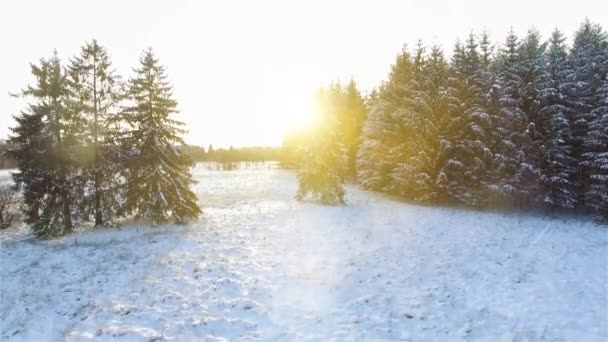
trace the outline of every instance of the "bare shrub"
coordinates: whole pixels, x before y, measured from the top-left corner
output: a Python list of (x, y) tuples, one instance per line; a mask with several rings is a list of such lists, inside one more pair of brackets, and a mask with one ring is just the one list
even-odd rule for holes
[(9, 186), (2, 186), (0, 189), (0, 229), (4, 229), (12, 226), (18, 221), (19, 217), (19, 210), (18, 206), (19, 202), (19, 194)]

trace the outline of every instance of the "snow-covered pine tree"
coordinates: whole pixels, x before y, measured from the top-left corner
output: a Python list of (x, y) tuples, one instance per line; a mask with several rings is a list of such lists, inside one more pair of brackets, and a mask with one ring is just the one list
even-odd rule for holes
[(448, 82), (448, 111), (450, 118), (449, 131), (444, 143), (447, 152), (444, 170), (446, 178), (448, 195), (453, 199), (464, 204), (477, 207), (483, 207), (487, 205), (487, 183), (489, 178), (488, 173), (492, 166), (492, 152), (488, 145), (493, 127), (493, 120), (484, 107), (485, 103), (484, 90), (484, 75), (478, 49), (477, 42), (474, 36), (470, 34), (465, 46), (457, 42), (452, 58), (450, 68), (450, 76)]
[(400, 85), (402, 92), (399, 105), (392, 114), (396, 124), (394, 127), (396, 139), (396, 147), (393, 151), (396, 163), (391, 175), (390, 192), (406, 199), (413, 200), (420, 200), (428, 194), (428, 189), (432, 182), (423, 168), (431, 163), (426, 150), (424, 137), (429, 124), (425, 115), (428, 111), (426, 107), (426, 95), (422, 86), (424, 76), (423, 71), (426, 61), (425, 50), (420, 40), (413, 58), (411, 74), (406, 83)]
[(564, 43), (565, 38), (560, 31), (555, 29), (550, 37), (548, 49), (546, 53), (547, 80), (541, 86), (540, 92), (542, 103), (539, 113), (539, 119), (544, 132), (543, 141), (543, 148), (540, 156), (543, 162), (543, 191), (542, 200), (546, 205), (559, 208), (575, 208), (577, 201), (576, 190), (573, 183), (573, 178), (575, 174), (575, 160), (572, 156), (572, 139), (570, 125), (567, 115), (568, 111), (565, 88), (567, 75), (570, 73), (567, 61), (568, 54)]
[(125, 146), (130, 146), (126, 162), (127, 188), (126, 210), (139, 217), (151, 220), (155, 225), (172, 220), (181, 223), (188, 219), (198, 217), (201, 212), (196, 196), (189, 187), (195, 183), (190, 172), (192, 161), (182, 148), (185, 144), (181, 136), (185, 131), (182, 127), (184, 123), (170, 118), (173, 114), (178, 113), (176, 101), (172, 99), (172, 88), (167, 80), (164, 66), (160, 65), (152, 50), (148, 49), (141, 55), (139, 68), (135, 69), (136, 75), (129, 82), (128, 94), (130, 105), (124, 109), (124, 114), (130, 128), (125, 138)]
[(589, 192), (596, 192), (590, 187), (594, 182), (590, 179), (595, 156), (594, 151), (587, 149), (596, 144), (588, 144), (584, 142), (590, 135), (590, 125), (598, 120), (598, 113), (596, 109), (601, 107), (599, 101), (602, 97), (598, 95), (605, 80), (608, 38), (606, 33), (599, 24), (594, 24), (587, 19), (580, 26), (575, 35), (573, 45), (569, 55), (570, 71), (567, 83), (567, 94), (570, 124), (572, 131), (573, 156), (577, 162), (577, 172), (574, 179), (574, 184), (581, 203), (594, 206), (587, 200), (596, 196), (589, 196)]
[(348, 152), (348, 159), (347, 176), (351, 178), (355, 178), (357, 173), (356, 170), (356, 155), (360, 144), (361, 138), (362, 127), (367, 115), (366, 107), (363, 99), (358, 89), (354, 80), (351, 80), (343, 90), (343, 102), (344, 108), (340, 119), (341, 123), (344, 144)]
[(520, 107), (520, 100), (522, 96), (522, 79), (519, 73), (520, 57), (520, 43), (515, 33), (511, 30), (507, 36), (504, 44), (499, 51), (496, 60), (496, 74), (500, 97), (499, 101), (501, 109), (495, 124), (495, 142), (493, 150), (495, 163), (493, 174), (500, 180), (499, 186), (495, 186), (493, 196), (505, 205), (517, 204), (521, 206), (529, 199), (526, 195), (529, 187), (528, 181), (536, 174), (536, 169), (529, 162), (527, 152), (532, 143), (529, 138), (535, 131), (534, 125), (530, 125), (527, 117)]
[(406, 102), (402, 112), (399, 130), (406, 133), (400, 136), (402, 147), (397, 166), (393, 172), (394, 186), (401, 197), (421, 202), (434, 202), (445, 199), (447, 183), (443, 169), (447, 156), (447, 146), (446, 142), (448, 126), (450, 122), (447, 112), (447, 100), (446, 87), (448, 66), (443, 56), (441, 49), (435, 46), (427, 56), (421, 44), (419, 44), (414, 61), (414, 74), (408, 87), (412, 90), (412, 98)]
[(84, 216), (89, 217), (89, 211), (93, 214), (95, 224), (100, 225), (109, 223), (119, 207), (118, 189), (119, 151), (116, 140), (119, 127), (116, 114), (122, 94), (120, 77), (113, 70), (109, 54), (106, 49), (98, 44), (95, 39), (81, 47), (80, 54), (72, 59), (69, 68), (69, 83), (74, 99), (72, 105), (74, 112), (73, 118), (78, 118), (81, 122), (82, 147), (81, 160), (84, 188), (81, 206), (85, 212)]
[(392, 190), (392, 183), (391, 174), (396, 166), (401, 139), (404, 133), (399, 131), (399, 119), (402, 110), (411, 96), (411, 92), (407, 86), (410, 81), (413, 70), (413, 59), (405, 46), (396, 59), (395, 63), (392, 67), (387, 81), (380, 86), (377, 97), (373, 102), (373, 106), (369, 110), (368, 116), (363, 126), (362, 141), (357, 156), (357, 167), (359, 181), (363, 189), (388, 192)]
[(517, 101), (517, 107), (524, 113), (525, 129), (521, 134), (522, 138), (520, 148), (523, 158), (519, 160), (518, 167), (515, 175), (516, 183), (520, 197), (519, 201), (529, 204), (543, 202), (544, 194), (543, 185), (545, 177), (542, 172), (542, 166), (546, 161), (544, 157), (546, 149), (544, 141), (548, 128), (543, 125), (544, 121), (540, 113), (543, 102), (542, 93), (548, 78), (547, 69), (545, 59), (546, 43), (541, 42), (540, 32), (532, 28), (520, 43), (516, 67), (517, 79), (519, 89), (510, 95)]
[(590, 42), (588, 49), (596, 51), (589, 54), (595, 57), (592, 60), (592, 77), (589, 81), (592, 92), (591, 103), (591, 110), (588, 116), (591, 120), (589, 124), (589, 129), (583, 140), (582, 147), (583, 152), (581, 166), (585, 167), (588, 178), (584, 199), (587, 204), (594, 212), (599, 220), (608, 223), (608, 34), (602, 30), (599, 25), (594, 27), (595, 31), (595, 39)]
[(598, 90), (596, 95), (598, 102), (598, 106), (593, 110), (593, 114), (596, 115), (596, 119), (590, 123), (589, 131), (584, 140), (584, 158), (583, 165), (589, 169), (589, 181), (588, 188), (585, 195), (585, 200), (588, 206), (592, 208), (599, 220), (604, 222), (608, 222), (608, 71), (604, 73), (603, 85)]
[(17, 185), (23, 189), (24, 195), (26, 221), (37, 236), (46, 238), (65, 234), (72, 230), (72, 191), (74, 183), (73, 167), (74, 163), (73, 154), (79, 143), (76, 138), (75, 131), (67, 106), (70, 94), (67, 85), (66, 74), (56, 53), (49, 59), (42, 59), (39, 65), (31, 64), (31, 70), (36, 80), (35, 85), (29, 86), (16, 95), (31, 99), (28, 110), (16, 118), (18, 126), (14, 128), (10, 141), (14, 148), (9, 154), (18, 161), (18, 171), (13, 176)]
[(339, 113), (335, 111), (341, 108), (332, 105), (332, 99), (336, 94), (336, 84), (325, 89), (320, 89), (315, 98), (319, 107), (319, 118), (318, 122), (309, 134), (308, 138), (300, 147), (301, 162), (297, 166), (298, 191), (295, 197), (299, 200), (303, 200), (309, 195), (316, 201), (326, 205), (339, 205), (344, 204), (345, 189), (343, 185), (348, 165), (348, 152), (342, 141), (343, 137), (339, 132), (340, 126)]

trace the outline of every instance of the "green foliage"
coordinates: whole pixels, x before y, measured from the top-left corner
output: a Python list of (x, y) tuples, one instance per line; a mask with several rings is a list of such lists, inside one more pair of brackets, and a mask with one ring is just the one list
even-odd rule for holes
[(67, 84), (67, 77), (56, 54), (49, 59), (42, 59), (39, 65), (31, 64), (31, 70), (36, 80), (35, 85), (26, 88), (16, 95), (32, 99), (28, 109), (15, 118), (19, 126), (12, 129), (13, 133), (9, 141), (13, 147), (8, 154), (18, 162), (18, 172), (13, 174), (14, 182), (24, 191), (25, 221), (30, 224), (38, 237), (53, 237), (72, 231), (72, 212), (73, 193), (71, 193), (75, 183), (74, 160), (69, 152), (79, 145), (68, 106), (70, 94)]
[(184, 141), (180, 136), (186, 132), (183, 128), (183, 123), (172, 118), (172, 115), (178, 113), (176, 101), (172, 99), (172, 91), (163, 67), (150, 49), (144, 52), (140, 60), (140, 67), (135, 70), (136, 76), (129, 81), (128, 95), (131, 105), (125, 109), (123, 114), (130, 127), (124, 137), (123, 146), (130, 147), (126, 164), (127, 191), (126, 210), (133, 213), (138, 217), (148, 219), (156, 223), (162, 223), (172, 220), (179, 223), (198, 217), (201, 213), (196, 196), (189, 188), (195, 182), (190, 173), (192, 162), (188, 154), (183, 152)]
[(348, 156), (347, 151), (331, 124), (326, 124), (322, 127), (319, 127), (314, 134), (314, 136), (302, 149), (301, 154), (303, 158), (297, 169), (297, 178), (299, 186), (296, 197), (299, 200), (303, 200), (310, 194), (312, 199), (326, 205), (341, 205), (345, 203), (344, 199), (345, 191), (343, 184), (344, 182), (344, 172), (348, 166)]
[(77, 131), (81, 144), (78, 152), (81, 171), (80, 184), (82, 191), (79, 205), (85, 219), (92, 213), (96, 225), (108, 224), (112, 221), (112, 217), (119, 209), (120, 187), (117, 181), (119, 177), (119, 156), (116, 152), (116, 143), (120, 130), (120, 124), (117, 113), (123, 93), (120, 77), (116, 75), (112, 67), (109, 55), (106, 49), (98, 44), (95, 39), (81, 47), (80, 55), (72, 59), (68, 71), (69, 86), (73, 95), (71, 106), (73, 113), (72, 119), (78, 127)]

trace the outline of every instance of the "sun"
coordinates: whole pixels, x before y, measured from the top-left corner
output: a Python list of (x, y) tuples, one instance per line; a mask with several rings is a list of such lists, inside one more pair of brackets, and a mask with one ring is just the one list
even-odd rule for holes
[(276, 120), (272, 125), (278, 130), (279, 130), (283, 137), (296, 130), (307, 127), (314, 121), (315, 115), (315, 108), (312, 95), (308, 92), (293, 92), (284, 95), (281, 101), (282, 103), (277, 112), (273, 115)]

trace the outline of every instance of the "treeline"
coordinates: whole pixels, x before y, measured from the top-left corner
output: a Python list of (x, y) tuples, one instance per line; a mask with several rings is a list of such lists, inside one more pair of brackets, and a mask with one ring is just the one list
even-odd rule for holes
[(76, 225), (91, 221), (96, 225), (112, 225), (118, 217), (132, 216), (158, 223), (170, 221), (181, 222), (201, 214), (196, 195), (189, 189), (194, 182), (190, 174), (191, 158), (183, 151), (184, 142), (181, 137), (185, 132), (182, 123), (172, 118), (178, 111), (166, 73), (151, 49), (143, 52), (131, 78), (125, 83), (113, 68), (108, 51), (94, 40), (83, 45), (79, 53), (64, 66), (57, 53), (30, 66), (35, 82), (14, 95), (28, 99), (28, 106), (18, 115), (14, 116), (16, 124), (9, 139), (8, 156), (17, 161), (17, 172), (12, 175), (17, 189), (22, 191), (25, 222), (29, 224), (37, 236), (48, 237), (69, 233)]
[(416, 202), (458, 204), (481, 208), (543, 208), (592, 212), (600, 219), (608, 220), (608, 37), (602, 27), (586, 20), (575, 33), (571, 47), (566, 47), (564, 35), (556, 29), (545, 42), (536, 30), (531, 30), (521, 38), (511, 31), (502, 44), (494, 45), (486, 33), (476, 37), (473, 33), (463, 42), (457, 42), (449, 61), (438, 46), (427, 48), (421, 43), (413, 50), (404, 48), (398, 56), (386, 81), (368, 96), (368, 115), (361, 134), (356, 163), (358, 179), (363, 189), (387, 192)]
[(226, 149), (222, 148), (214, 149), (212, 144), (205, 150), (203, 146), (187, 145), (186, 150), (195, 162), (208, 162), (227, 163), (250, 162), (255, 162), (278, 161), (280, 158), (281, 149), (274, 147), (247, 147), (235, 148), (231, 146)]

